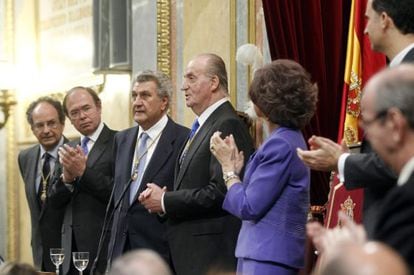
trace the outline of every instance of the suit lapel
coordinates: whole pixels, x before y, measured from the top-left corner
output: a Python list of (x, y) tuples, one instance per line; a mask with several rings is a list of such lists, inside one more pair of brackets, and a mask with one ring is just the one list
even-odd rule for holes
[(414, 48), (412, 48), (404, 57), (402, 61), (404, 63), (409, 63), (414, 62)]
[(232, 108), (230, 103), (226, 102), (220, 106), (215, 110), (201, 127), (199, 131), (194, 138), (182, 163), (181, 167), (178, 166), (179, 171), (174, 182), (174, 189), (177, 190), (181, 184), (184, 174), (185, 174), (192, 159), (197, 152), (202, 143), (209, 142), (211, 134), (212, 129), (215, 123), (219, 117), (224, 112), (226, 112), (229, 107)]
[(146, 187), (144, 183), (149, 182), (158, 172), (158, 171), (164, 167), (164, 163), (168, 160), (173, 151), (173, 147), (172, 145), (174, 141), (176, 136), (173, 130), (173, 123), (169, 118), (168, 122), (161, 135), (158, 143), (144, 173), (142, 180), (142, 183), (139, 188), (137, 194), (143, 191)]
[(93, 167), (95, 163), (100, 157), (104, 152), (106, 147), (108, 146), (107, 144), (109, 140), (109, 130), (108, 128), (105, 124), (102, 130), (102, 131), (98, 137), (97, 141), (96, 141), (88, 155), (87, 164), (88, 167)]
[(36, 185), (37, 175), (38, 163), (40, 151), (40, 145), (38, 145), (31, 151), (29, 156), (28, 159), (27, 167), (29, 168), (27, 176), (28, 182), (27, 181), (28, 186), (28, 190), (30, 195), (29, 199), (30, 201), (30, 205), (35, 206), (34, 210), (37, 214), (40, 220), (41, 215), (41, 211), (37, 198), (37, 194)]

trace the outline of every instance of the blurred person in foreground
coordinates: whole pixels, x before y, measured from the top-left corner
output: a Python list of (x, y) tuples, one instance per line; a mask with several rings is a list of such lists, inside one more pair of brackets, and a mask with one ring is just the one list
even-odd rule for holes
[[(361, 125), (374, 149), (384, 161), (398, 176), (397, 186), (393, 187), (385, 196), (378, 211), (378, 219), (370, 238), (387, 244), (403, 257), (413, 273), (414, 269), (414, 239), (412, 235), (414, 224), (414, 106), (414, 65), (404, 64), (378, 73), (367, 83), (361, 103), (362, 118)], [(320, 225), (312, 223), (308, 227), (308, 234), (313, 240), (318, 250), (323, 250), (325, 246), (320, 240), (324, 240), (324, 235), (331, 233)], [(364, 230), (354, 225), (351, 229)], [(356, 236), (362, 235), (352, 233)]]
[(146, 249), (139, 249), (137, 250), (133, 250), (121, 256), (115, 260), (110, 271), (109, 275), (172, 275), (169, 267), (162, 257), (152, 250)]
[(222, 139), (218, 131), (211, 137), (210, 150), (220, 163), (228, 191), (223, 204), (223, 208), (243, 221), (237, 244), (236, 253), (238, 260), (237, 272), (244, 275), (297, 274), (298, 270), (304, 266), (305, 242), (306, 237), (305, 228), (309, 206), (310, 171), (301, 161), (296, 153), (296, 148), (306, 149), (306, 143), (300, 130), (308, 123), (314, 114), (316, 107), (318, 90), (316, 85), (312, 84), (310, 77), (303, 67), (294, 61), (281, 59), (273, 62), (256, 71), (253, 81), (249, 90), (249, 95), (254, 105), (257, 115), (264, 119), (270, 134), (267, 139), (252, 156), (247, 164), (243, 182), (238, 175), (243, 166), (243, 152), (239, 151), (232, 135)]
[(37, 275), (39, 274), (35, 269), (34, 267), (28, 264), (24, 263), (20, 263), (8, 262), (0, 266), (0, 275)]

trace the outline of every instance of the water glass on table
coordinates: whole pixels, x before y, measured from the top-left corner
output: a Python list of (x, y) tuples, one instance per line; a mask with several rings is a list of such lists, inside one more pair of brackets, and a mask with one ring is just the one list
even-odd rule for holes
[(85, 270), (88, 265), (89, 261), (89, 252), (74, 252), (72, 253), (74, 266), (75, 266), (78, 271), (79, 269), (79, 274), (81, 275), (83, 274), (83, 270)]
[(64, 249), (62, 248), (51, 248), (50, 251), (50, 257), (52, 262), (56, 267), (56, 275), (59, 275), (59, 266), (63, 263), (64, 257)]

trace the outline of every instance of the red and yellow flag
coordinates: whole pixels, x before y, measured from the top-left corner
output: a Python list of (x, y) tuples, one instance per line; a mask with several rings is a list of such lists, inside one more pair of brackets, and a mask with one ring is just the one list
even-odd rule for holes
[[(386, 60), (384, 55), (372, 51), (368, 36), (364, 35), (365, 21), (365, 11), (367, 0), (352, 0), (348, 36), (346, 62), (342, 102), (342, 107), (338, 137), (338, 143), (345, 139), (347, 145), (357, 144), (361, 140), (362, 134), (358, 127), (358, 118), (360, 114), (360, 103), (362, 92), (362, 87), (371, 76), (377, 71), (386, 66)], [(327, 218), (325, 223), (327, 227), (333, 227), (337, 225), (337, 211), (342, 210), (357, 222), (361, 222), (362, 216), (363, 190), (347, 191), (339, 181), (335, 175), (332, 179), (330, 193), (328, 201)]]

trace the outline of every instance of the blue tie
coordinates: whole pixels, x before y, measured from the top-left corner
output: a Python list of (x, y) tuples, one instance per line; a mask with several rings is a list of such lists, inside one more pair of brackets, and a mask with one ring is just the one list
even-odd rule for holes
[(142, 178), (144, 171), (145, 163), (146, 165), (147, 151), (146, 144), (149, 137), (147, 133), (143, 132), (140, 136), (140, 143), (138, 149), (135, 153), (135, 155), (134, 160), (139, 162), (137, 167), (135, 167), (135, 163), (134, 161), (134, 165), (132, 173), (135, 174), (136, 172), (136, 179), (131, 183), (130, 192), (130, 204), (134, 203), (134, 199), (141, 183)]
[(199, 127), (200, 126), (198, 121), (197, 119), (193, 122), (192, 126), (191, 131), (189, 135), (189, 140), (191, 140), (195, 134)]
[(200, 126), (198, 121), (197, 119), (193, 122), (192, 127), (189, 136), (189, 137), (180, 157), (179, 162), (180, 168), (186, 155), (193, 138), (199, 127)]
[(87, 145), (90, 139), (88, 136), (86, 136), (82, 139), (81, 146), (81, 147), (85, 155), (88, 155), (89, 150), (88, 149)]

